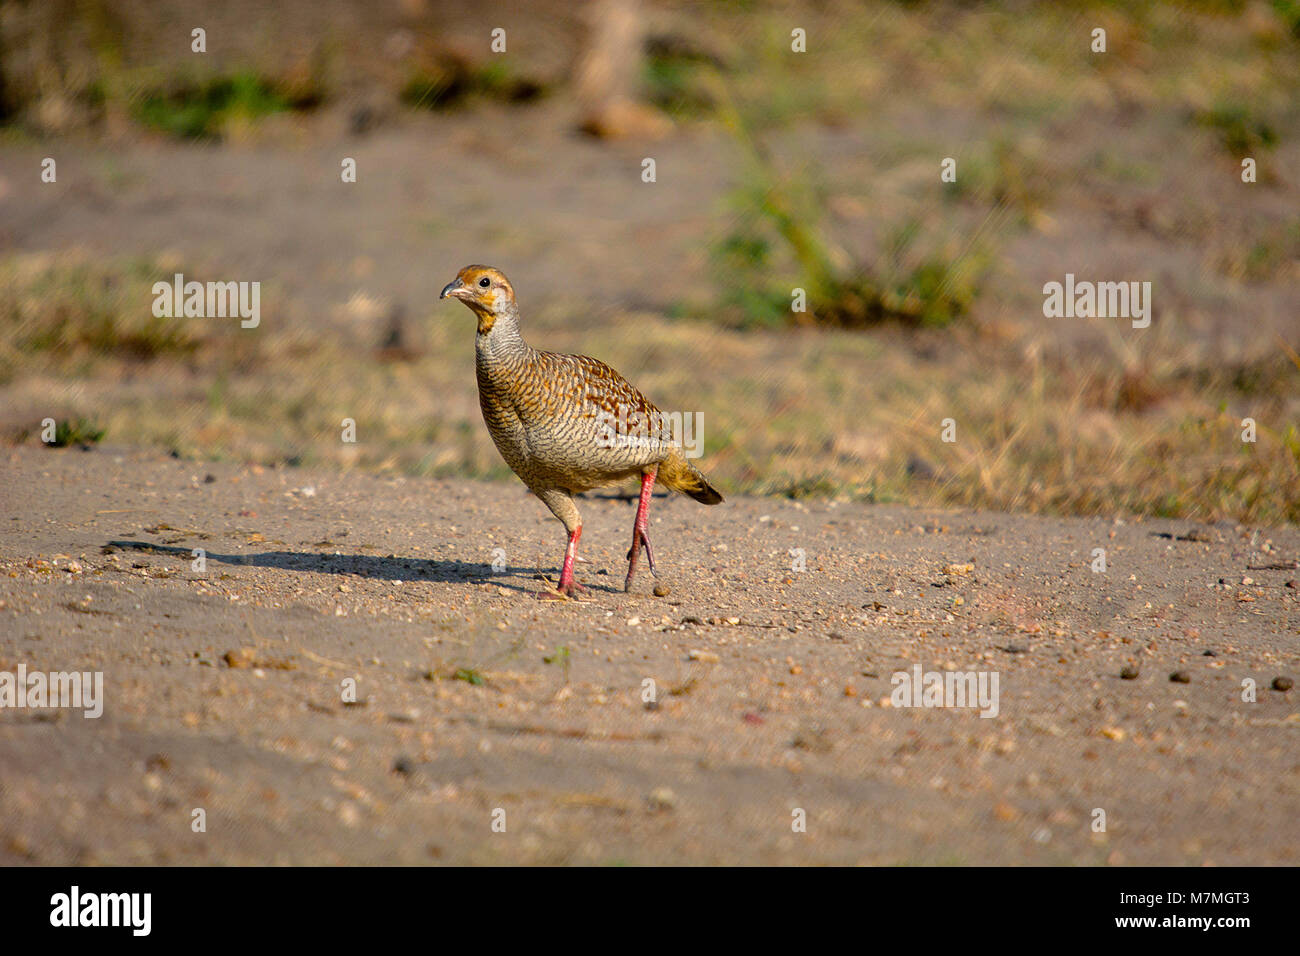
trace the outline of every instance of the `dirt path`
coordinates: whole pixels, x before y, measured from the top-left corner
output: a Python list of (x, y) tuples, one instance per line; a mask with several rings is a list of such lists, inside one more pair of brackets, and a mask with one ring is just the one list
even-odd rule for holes
[[(647, 576), (630, 596), (619, 592), (633, 509), (616, 498), (584, 503), (587, 603), (535, 603), (538, 567), (553, 577), (563, 539), (553, 519), (517, 485), (426, 481), (187, 462), (110, 449), (55, 451), (28, 447), (6, 450), (0, 487), (0, 671), (103, 670), (105, 711), (96, 721), (69, 710), (0, 709), (0, 863), (525, 863), (846, 863), (1295, 864), (1299, 786), (1297, 693), (1270, 689), (1274, 677), (1296, 674), (1300, 571), (1250, 569), (1294, 562), (1300, 533), (1153, 521), (1132, 524), (750, 499), (706, 510), (683, 498), (656, 499), (650, 515), (664, 598)], [(887, 707), (893, 673), (914, 667), (997, 673), (998, 716), (983, 719), (975, 709)], [(1257, 703), (1240, 699), (1246, 677), (1258, 682)], [(206, 833), (191, 831), (193, 809), (206, 810)], [(1090, 569), (1096, 547), (1106, 548), (1107, 572)], [(344, 679), (356, 679), (357, 703), (343, 702)], [(206, 551), (206, 571), (192, 569), (192, 548)], [(1092, 832), (1096, 808), (1106, 811), (1106, 833)], [(794, 810), (806, 811), (806, 832), (793, 832)]]

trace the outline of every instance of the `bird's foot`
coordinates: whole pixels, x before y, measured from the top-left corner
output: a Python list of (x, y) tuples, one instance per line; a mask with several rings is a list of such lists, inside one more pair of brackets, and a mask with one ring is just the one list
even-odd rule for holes
[(589, 588), (573, 580), (566, 583), (562, 580), (558, 587), (552, 588), (548, 581), (546, 590), (539, 592), (534, 596), (539, 600), (558, 601), (578, 599), (580, 595), (585, 595), (591, 593)]
[[(639, 542), (644, 548), (651, 573), (657, 575), (653, 554), (650, 543), (647, 536), (643, 532), (639, 534)], [(625, 560), (632, 561), (635, 548), (630, 548)]]
[[(623, 583), (624, 594), (632, 590), (632, 580), (637, 573), (637, 564), (638, 550), (631, 547), (628, 551), (628, 578)], [(646, 538), (645, 531), (637, 534), (641, 544), (646, 550), (646, 563), (650, 565), (650, 573), (658, 577), (658, 571), (654, 571), (654, 551), (650, 551), (650, 538)]]

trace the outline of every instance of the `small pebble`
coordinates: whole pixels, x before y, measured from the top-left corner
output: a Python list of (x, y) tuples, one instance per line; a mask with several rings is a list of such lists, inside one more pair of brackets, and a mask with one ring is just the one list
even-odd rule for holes
[(675, 793), (668, 787), (658, 787), (651, 791), (647, 798), (647, 802), (650, 808), (657, 812), (671, 811), (675, 807), (677, 799)]
[(1184, 670), (1180, 670), (1171, 673), (1169, 679), (1171, 682), (1185, 684), (1190, 683), (1190, 674)]
[(653, 594), (657, 597), (665, 597), (670, 594), (670, 590), (666, 585), (660, 584), (656, 584), (653, 590)]
[(235, 650), (229, 651), (223, 656), (223, 661), (232, 669), (248, 668), (252, 665), (254, 658), (253, 649), (246, 647), (242, 647)]
[(1294, 685), (1292, 678), (1284, 676), (1279, 676), (1274, 678), (1271, 685), (1272, 689), (1283, 692), (1291, 690)]
[(1139, 677), (1140, 671), (1138, 667), (1134, 665), (1127, 665), (1121, 669), (1120, 674), (1121, 679), (1128, 680), (1132, 680)]

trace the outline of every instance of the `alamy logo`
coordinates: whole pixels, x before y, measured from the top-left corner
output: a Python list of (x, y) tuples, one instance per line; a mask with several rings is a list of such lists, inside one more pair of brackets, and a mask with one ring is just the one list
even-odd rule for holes
[(77, 885), (73, 885), (69, 893), (56, 893), (51, 898), (50, 925), (56, 927), (131, 927), (135, 936), (148, 936), (151, 931), (151, 893), (81, 893)]
[(1076, 282), (1074, 274), (1067, 272), (1064, 283), (1053, 281), (1043, 285), (1044, 302), (1043, 315), (1050, 318), (1131, 318), (1133, 328), (1147, 328), (1151, 322), (1151, 281), (1094, 282), (1085, 280)]
[(103, 714), (103, 672), (28, 672), (26, 664), (19, 664), (15, 673), (0, 670), (0, 708), (66, 708), (83, 709), (85, 718), (96, 719)]
[(911, 671), (898, 671), (891, 674), (891, 683), (894, 687), (891, 696), (891, 704), (895, 707), (957, 708), (979, 708), (982, 719), (996, 717), (999, 712), (999, 673), (995, 671), (937, 671), (923, 672), (922, 665), (916, 664)]
[(154, 296), (153, 315), (157, 317), (218, 318), (241, 317), (241, 328), (256, 328), (260, 322), (260, 281), (234, 281), (201, 283), (197, 281), (185, 282), (183, 274), (177, 273), (171, 283), (160, 281), (153, 284), (152, 291)]

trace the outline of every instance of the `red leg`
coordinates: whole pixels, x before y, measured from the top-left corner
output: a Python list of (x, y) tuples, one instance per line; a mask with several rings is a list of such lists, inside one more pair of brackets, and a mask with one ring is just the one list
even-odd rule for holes
[[(581, 524), (569, 536), (566, 552), (559, 583), (557, 590), (561, 594), (567, 597), (571, 597), (577, 592), (587, 591), (585, 587), (575, 582), (573, 575), (573, 568), (576, 557), (577, 547), (582, 531)], [(539, 599), (552, 599), (556, 596), (551, 592), (542, 592), (538, 594)]]
[(649, 540), (646, 532), (648, 525), (648, 511), (656, 475), (656, 469), (643, 474), (640, 498), (634, 525), (632, 545), (628, 555), (629, 566), (624, 591), (629, 591), (632, 583), (641, 546), (644, 546), (651, 572), (655, 574), (655, 565)]

